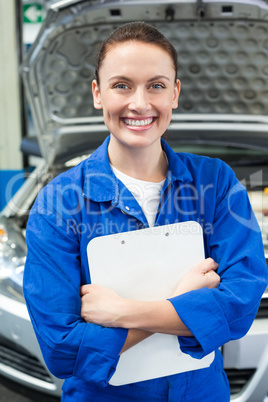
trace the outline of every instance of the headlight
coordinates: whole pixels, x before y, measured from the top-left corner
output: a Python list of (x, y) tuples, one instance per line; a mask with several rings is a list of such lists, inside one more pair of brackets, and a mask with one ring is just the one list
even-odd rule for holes
[(0, 221), (0, 293), (8, 297), (21, 302), (24, 302), (23, 292), (22, 288), (24, 267), (26, 258), (26, 243), (20, 228), (10, 219), (2, 218)]

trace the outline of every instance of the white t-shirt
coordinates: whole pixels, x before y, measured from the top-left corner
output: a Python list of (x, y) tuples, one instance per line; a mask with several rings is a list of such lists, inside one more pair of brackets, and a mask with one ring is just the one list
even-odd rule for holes
[(111, 164), (111, 168), (116, 177), (125, 185), (135, 198), (141, 207), (147, 220), (150, 228), (154, 226), (156, 216), (160, 200), (160, 194), (165, 180), (158, 183), (145, 181), (136, 179), (125, 174), (114, 168)]

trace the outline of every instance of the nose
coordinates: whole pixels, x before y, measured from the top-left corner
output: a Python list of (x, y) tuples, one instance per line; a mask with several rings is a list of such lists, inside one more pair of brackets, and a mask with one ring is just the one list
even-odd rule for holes
[(129, 105), (128, 106), (131, 111), (134, 111), (140, 114), (142, 114), (150, 109), (150, 100), (149, 95), (144, 88), (137, 88), (133, 93), (129, 101)]

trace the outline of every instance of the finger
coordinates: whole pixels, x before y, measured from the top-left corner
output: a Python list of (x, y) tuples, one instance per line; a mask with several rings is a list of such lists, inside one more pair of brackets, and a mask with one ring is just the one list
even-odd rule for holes
[(90, 286), (92, 285), (84, 285), (80, 287), (80, 296), (81, 296), (88, 294), (90, 291)]
[(217, 288), (220, 283), (220, 276), (213, 271), (212, 270), (208, 272), (205, 275), (207, 279), (208, 280), (209, 280), (208, 288)]
[(219, 265), (211, 258), (210, 257), (208, 258), (203, 261), (204, 265), (203, 267), (207, 272), (211, 270), (217, 270)]
[(219, 264), (214, 261), (213, 262), (213, 263), (211, 267), (211, 270), (215, 270), (214, 271), (218, 269), (219, 265)]

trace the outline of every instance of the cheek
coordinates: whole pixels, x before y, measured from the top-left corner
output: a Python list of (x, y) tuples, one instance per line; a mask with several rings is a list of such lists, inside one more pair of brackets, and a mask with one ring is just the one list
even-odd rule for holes
[(160, 112), (164, 115), (169, 116), (172, 114), (172, 106), (173, 98), (171, 97), (162, 97), (164, 98), (160, 100), (159, 105), (160, 105), (159, 108)]
[(103, 109), (104, 115), (108, 116), (111, 118), (114, 116), (118, 116), (118, 115), (122, 109), (122, 102), (118, 102), (116, 99), (112, 98), (112, 99), (105, 102)]

